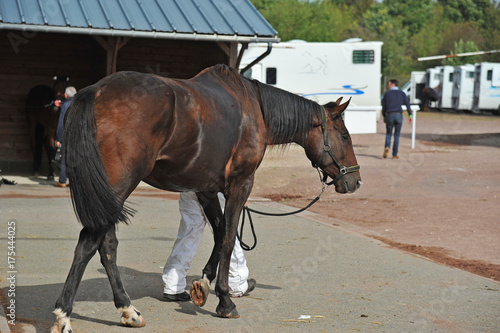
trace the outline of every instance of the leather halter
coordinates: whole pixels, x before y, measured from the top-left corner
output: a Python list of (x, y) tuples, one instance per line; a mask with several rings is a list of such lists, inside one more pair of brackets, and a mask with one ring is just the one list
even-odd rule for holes
[[(333, 152), (331, 147), (328, 141), (327, 122), (326, 111), (324, 107), (322, 107), (323, 112), (321, 113), (322, 119), (321, 128), (322, 128), (324, 143), (323, 149), (323, 153), (319, 161), (323, 160), (325, 154), (328, 154), (339, 169), (339, 174), (328, 183), (326, 181), (328, 177), (325, 171), (321, 170), (323, 174), (323, 178), (322, 182), (327, 185), (331, 185), (335, 183), (348, 173), (357, 172), (361, 167), (358, 165), (347, 167), (343, 166), (341, 162), (338, 159)], [(317, 164), (312, 166), (318, 168)]]

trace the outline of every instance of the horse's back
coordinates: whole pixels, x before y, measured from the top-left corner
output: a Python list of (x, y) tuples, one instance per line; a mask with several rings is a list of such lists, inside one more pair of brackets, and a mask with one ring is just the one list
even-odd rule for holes
[[(121, 175), (131, 170), (141, 178), (160, 188), (179, 191), (188, 190), (198, 190), (213, 186), (221, 186), (220, 182), (235, 168), (247, 168), (251, 174), (259, 163), (244, 155), (249, 152), (248, 146), (259, 151), (255, 154), (261, 158), (265, 149), (265, 139), (262, 138), (264, 126), (257, 93), (249, 82), (240, 78), (236, 71), (225, 66), (216, 66), (203, 71), (192, 79), (182, 80), (135, 72), (118, 72), (99, 81), (94, 87), (96, 91), (95, 111), (101, 154), (107, 157), (108, 172), (112, 175)], [(121, 178), (117, 176), (113, 183), (122, 182)]]

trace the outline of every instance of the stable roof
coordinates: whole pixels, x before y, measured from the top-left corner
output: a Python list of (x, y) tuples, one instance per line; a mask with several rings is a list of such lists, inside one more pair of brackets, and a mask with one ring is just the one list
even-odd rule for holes
[(237, 42), (278, 42), (277, 33), (248, 0), (0, 0), (0, 29), (99, 35), (107, 36), (197, 40)]

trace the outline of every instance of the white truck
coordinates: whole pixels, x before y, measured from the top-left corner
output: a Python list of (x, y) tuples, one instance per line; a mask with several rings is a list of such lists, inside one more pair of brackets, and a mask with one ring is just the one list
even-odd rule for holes
[(422, 90), (426, 85), (425, 79), (426, 79), (426, 71), (412, 71), (410, 81), (403, 87), (403, 91), (407, 92), (408, 97), (411, 105), (421, 105), (421, 94)]
[(447, 110), (452, 109), (452, 99), (454, 67), (452, 66), (443, 66), (441, 69), (439, 88), (440, 97), (438, 103), (438, 108), (441, 110)]
[[(246, 76), (291, 92), (323, 104), (336, 100), (340, 97), (344, 97), (344, 101), (352, 96), (351, 102), (344, 114), (344, 119), (347, 127), (351, 133), (376, 133), (376, 123), (380, 116), (381, 104), (381, 52), (383, 42), (378, 41), (364, 42), (356, 38), (342, 42), (328, 43), (317, 43), (301, 41), (293, 41), (273, 44), (271, 53), (242, 74)], [(242, 58), (240, 68), (244, 68), (265, 52), (269, 45), (257, 43), (249, 45)]]
[(474, 85), (474, 90), (472, 108), (472, 113), (477, 113), (481, 111), (489, 111), (495, 114), (499, 114), (500, 110), (500, 63), (483, 62), (475, 64)]
[(474, 87), (474, 73), (475, 69), (474, 65), (468, 64), (467, 65), (457, 66), (454, 67), (453, 81), (452, 102), (452, 108), (458, 111), (464, 111), (469, 112), (472, 108), (473, 95)]

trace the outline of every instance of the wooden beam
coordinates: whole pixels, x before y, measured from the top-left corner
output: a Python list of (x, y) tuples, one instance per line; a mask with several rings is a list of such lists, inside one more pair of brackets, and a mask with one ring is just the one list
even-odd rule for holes
[(116, 72), (117, 56), (118, 52), (130, 39), (130, 37), (112, 37), (110, 36), (105, 39), (104, 37), (97, 35), (93, 36), (100, 45), (105, 49), (106, 53), (106, 76)]
[(228, 56), (228, 61), (227, 65), (228, 65), (234, 68), (239, 65), (238, 60), (238, 54), (237, 56), (238, 50), (238, 43), (236, 42), (231, 42), (227, 43), (221, 42), (217, 42), (217, 44), (222, 51)]
[(229, 65), (230, 66), (237, 69), (238, 51), (238, 43), (236, 42), (231, 42), (230, 45)]

